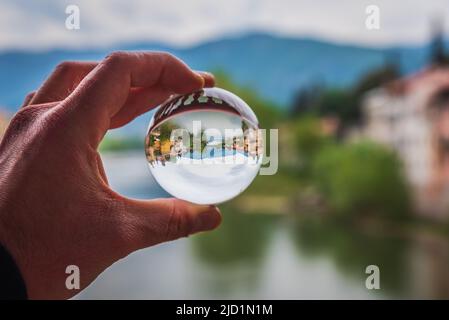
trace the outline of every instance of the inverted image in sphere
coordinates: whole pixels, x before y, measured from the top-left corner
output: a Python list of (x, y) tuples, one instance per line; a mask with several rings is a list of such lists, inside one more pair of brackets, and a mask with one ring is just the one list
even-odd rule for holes
[(150, 169), (153, 175), (162, 188), (175, 197), (198, 204), (217, 204), (232, 199), (246, 189), (256, 176), (261, 166), (263, 153), (263, 141), (256, 116), (249, 106), (240, 98), (228, 91), (218, 88), (206, 88), (196, 92), (171, 98), (161, 105), (151, 120), (145, 141), (145, 150)]

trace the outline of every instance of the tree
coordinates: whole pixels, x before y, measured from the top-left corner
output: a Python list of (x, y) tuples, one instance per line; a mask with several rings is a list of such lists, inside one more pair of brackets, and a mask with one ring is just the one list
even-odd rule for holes
[(342, 89), (340, 88), (325, 88), (315, 85), (299, 89), (290, 108), (292, 115), (297, 116), (307, 114), (311, 114), (319, 117), (328, 116), (335, 116), (341, 121), (340, 130), (362, 122), (362, 102), (364, 94), (370, 90), (383, 85), (398, 78), (400, 74), (399, 69), (397, 65), (395, 56), (391, 53), (389, 61), (379, 68), (374, 69), (367, 73), (351, 88)]
[(360, 119), (360, 109), (357, 103), (358, 102), (355, 96), (349, 91), (338, 89), (331, 89), (325, 91), (317, 102), (315, 108), (320, 116), (334, 116), (338, 117), (341, 122), (342, 126), (347, 126), (352, 124), (356, 122)]
[(442, 22), (437, 19), (434, 23), (434, 29), (431, 43), (430, 64), (436, 66), (449, 65), (449, 56), (445, 53), (444, 42), (444, 35)]
[(313, 111), (312, 108), (320, 98), (324, 90), (323, 86), (316, 84), (312, 84), (312, 85), (304, 87), (299, 88), (293, 97), (293, 101), (291, 106), (290, 111), (293, 116), (297, 116), (305, 113), (309, 113)]
[(311, 116), (305, 116), (307, 117), (302, 117), (297, 120), (292, 127), (294, 135), (295, 146), (300, 160), (302, 170), (305, 173), (309, 172), (316, 156), (320, 150), (330, 143), (332, 141), (330, 137), (324, 135), (320, 127), (320, 123), (318, 118)]
[(357, 100), (360, 101), (360, 98), (368, 91), (381, 86), (400, 77), (400, 72), (396, 62), (395, 59), (391, 59), (391, 60), (379, 68), (374, 69), (364, 75), (358, 82), (354, 87), (353, 92)]
[(356, 144), (340, 145), (331, 145), (321, 150), (317, 156), (314, 166), (315, 179), (318, 187), (332, 209), (339, 214), (345, 216), (351, 215), (378, 214), (385, 214), (391, 217), (398, 217), (409, 211), (409, 196), (408, 189), (399, 160), (395, 154), (374, 143), (368, 142), (360, 142)]

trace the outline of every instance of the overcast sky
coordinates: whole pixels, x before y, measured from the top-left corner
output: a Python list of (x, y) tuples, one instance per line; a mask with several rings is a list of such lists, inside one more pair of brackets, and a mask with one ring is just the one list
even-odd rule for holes
[[(445, 31), (449, 35), (449, 0), (378, 0), (374, 1), (354, 0), (177, 0), (0, 0), (0, 50), (18, 48), (44, 49), (58, 47), (73, 47), (100, 46), (127, 41), (155, 40), (182, 46), (186, 46), (226, 35), (258, 30), (293, 36), (310, 36), (340, 42), (379, 46), (398, 44), (418, 44), (428, 40), (431, 20), (437, 17), (446, 19)], [(68, 4), (78, 5), (81, 13), (81, 30), (67, 30), (65, 26), (66, 15), (65, 9)], [(365, 26), (365, 7), (371, 4), (377, 5), (380, 9), (380, 30), (367, 30)]]

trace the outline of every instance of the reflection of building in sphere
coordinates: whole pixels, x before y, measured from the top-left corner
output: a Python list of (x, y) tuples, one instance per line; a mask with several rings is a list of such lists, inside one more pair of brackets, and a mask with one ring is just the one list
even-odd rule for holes
[(258, 125), (257, 119), (251, 109), (242, 100), (228, 92), (217, 88), (207, 89), (189, 94), (175, 97), (163, 104), (155, 114), (151, 121), (146, 139), (147, 157), (152, 173), (156, 180), (166, 191), (179, 198), (196, 203), (205, 204), (219, 203), (232, 198), (243, 191), (251, 182), (258, 173), (260, 166), (257, 143), (257, 137), (250, 131), (257, 131)]

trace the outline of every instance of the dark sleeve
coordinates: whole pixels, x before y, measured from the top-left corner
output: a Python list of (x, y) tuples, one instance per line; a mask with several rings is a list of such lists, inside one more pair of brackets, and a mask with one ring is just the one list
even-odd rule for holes
[(26, 287), (23, 279), (18, 268), (13, 259), (6, 249), (0, 244), (0, 300), (13, 299), (27, 299)]

